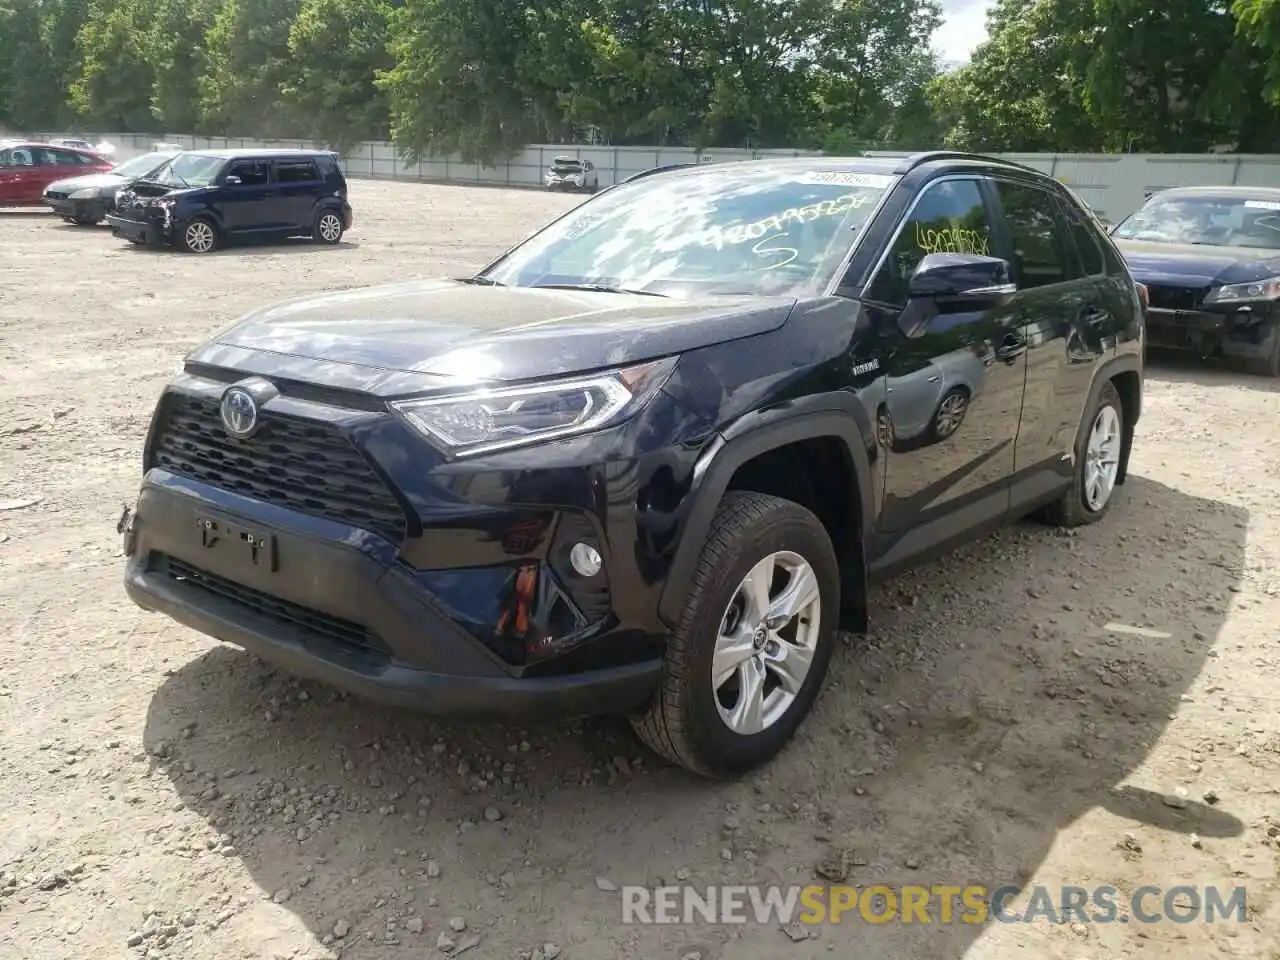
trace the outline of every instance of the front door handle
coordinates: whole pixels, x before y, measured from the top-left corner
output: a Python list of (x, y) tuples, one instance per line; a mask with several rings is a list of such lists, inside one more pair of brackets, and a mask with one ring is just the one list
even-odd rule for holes
[(1008, 334), (995, 352), (996, 357), (1003, 362), (1011, 364), (1027, 351), (1027, 344), (1024, 338), (1015, 334)]

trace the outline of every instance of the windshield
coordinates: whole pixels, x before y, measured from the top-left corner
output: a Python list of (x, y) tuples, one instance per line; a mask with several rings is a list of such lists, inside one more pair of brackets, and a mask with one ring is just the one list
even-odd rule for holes
[(719, 171), (705, 167), (692, 175), (659, 175), (606, 191), (534, 235), (484, 274), (488, 279), (505, 285), (588, 284), (674, 295), (694, 293), (723, 294), (795, 295), (829, 280), (884, 192), (896, 182), (896, 177), (843, 170), (751, 168)]
[(1155, 198), (1116, 227), (1112, 236), (1118, 239), (1167, 243), (1280, 249), (1280, 201), (1268, 199), (1250, 199), (1239, 197), (1204, 196), (1176, 196), (1165, 198)]
[(157, 182), (178, 187), (190, 187), (207, 186), (211, 184), (225, 161), (222, 157), (188, 153), (177, 155), (159, 171), (150, 178)]
[(126, 177), (140, 177), (150, 172), (172, 155), (157, 153), (148, 153), (122, 162), (113, 167), (111, 172)]
[(573, 159), (555, 159), (552, 164), (552, 170), (559, 172), (563, 172), (576, 171), (582, 168), (581, 162)]

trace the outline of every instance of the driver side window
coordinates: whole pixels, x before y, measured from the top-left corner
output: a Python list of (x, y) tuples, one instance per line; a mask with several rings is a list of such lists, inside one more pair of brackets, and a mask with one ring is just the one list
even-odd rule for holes
[(232, 164), (226, 173), (227, 177), (238, 177), (242, 186), (257, 186), (266, 185), (270, 180), (269, 168), (266, 162), (253, 160), (255, 161), (239, 161)]
[(867, 290), (871, 300), (903, 307), (907, 301), (910, 278), (924, 256), (930, 253), (961, 253), (989, 255), (992, 241), (990, 219), (977, 178), (940, 181), (926, 187), (905, 221), (880, 269)]

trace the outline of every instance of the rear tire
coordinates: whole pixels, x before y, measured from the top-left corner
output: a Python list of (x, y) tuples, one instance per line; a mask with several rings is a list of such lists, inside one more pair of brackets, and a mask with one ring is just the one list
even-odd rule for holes
[[(826, 675), (835, 640), (839, 609), (840, 576), (835, 552), (825, 528), (814, 514), (794, 502), (756, 492), (730, 491), (715, 514), (680, 621), (668, 642), (661, 687), (644, 713), (630, 721), (639, 737), (653, 750), (674, 763), (707, 777), (735, 776), (763, 764), (779, 753), (811, 710)], [(773, 617), (761, 624), (762, 610), (772, 611)], [(753, 584), (764, 584), (763, 592), (752, 591)]]
[(341, 214), (331, 209), (325, 209), (318, 212), (313, 229), (313, 239), (318, 243), (326, 245), (337, 245), (341, 240), (345, 230)]
[(1047, 522), (1064, 527), (1076, 527), (1098, 522), (1105, 514), (1113, 501), (1125, 434), (1124, 406), (1115, 385), (1109, 380), (1101, 389), (1096, 399), (1086, 410), (1081, 422), (1075, 446), (1075, 461), (1072, 485), (1059, 500), (1045, 508), (1043, 515)]

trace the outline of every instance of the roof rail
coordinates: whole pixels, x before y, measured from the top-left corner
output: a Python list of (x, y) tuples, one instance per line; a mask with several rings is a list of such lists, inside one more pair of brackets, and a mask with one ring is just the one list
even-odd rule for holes
[(924, 151), (905, 156), (893, 172), (899, 175), (905, 174), (925, 163), (944, 160), (971, 160), (995, 163), (1043, 175), (1044, 171), (1022, 164), (1002, 158), (974, 152), (956, 151)]
[(690, 162), (683, 162), (657, 166), (641, 171), (626, 178), (618, 182), (620, 184), (630, 183), (639, 179), (681, 168), (700, 166), (698, 163)]

